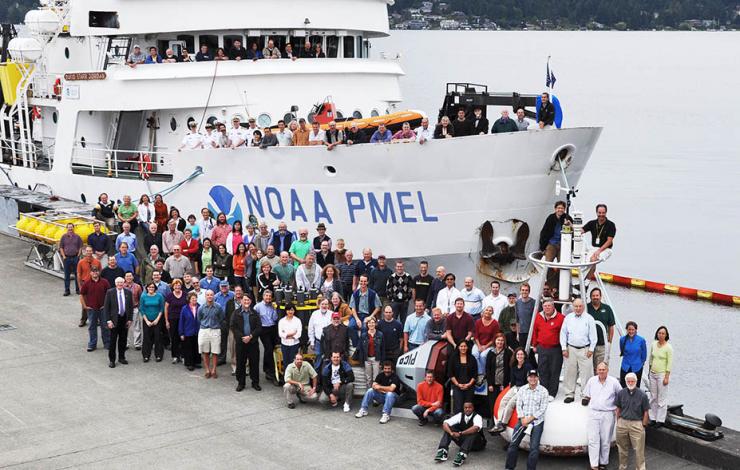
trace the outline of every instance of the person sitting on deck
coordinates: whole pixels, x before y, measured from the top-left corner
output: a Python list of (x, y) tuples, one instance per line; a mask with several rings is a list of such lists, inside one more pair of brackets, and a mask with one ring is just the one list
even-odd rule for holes
[(403, 122), (402, 129), (397, 132), (392, 136), (392, 140), (404, 140), (415, 141), (416, 137), (415, 131), (411, 130), (409, 122)]
[(449, 119), (447, 116), (443, 116), (440, 121), (437, 125), (434, 131), (434, 139), (452, 138), (456, 135), (455, 130), (451, 124)]
[(497, 119), (494, 123), (491, 130), (492, 134), (498, 133), (515, 132), (519, 130), (517, 125), (515, 121), (509, 118), (509, 110), (502, 110), (501, 114), (501, 118)]
[(309, 134), (308, 139), (308, 145), (312, 146), (315, 145), (324, 145), (325, 135), (325, 131), (321, 130), (318, 122), (311, 123), (312, 128)]
[(460, 137), (465, 136), (472, 135), (473, 131), (473, 127), (472, 122), (466, 119), (466, 112), (464, 108), (459, 108), (457, 114), (457, 118), (453, 121), (452, 125), (454, 128), (456, 137)]
[(160, 55), (159, 55), (156, 47), (153, 46), (149, 48), (149, 54), (146, 58), (144, 63), (147, 64), (162, 63), (162, 59)]
[(367, 139), (366, 135), (363, 130), (359, 128), (356, 122), (351, 122), (350, 125), (349, 130), (345, 129), (344, 132), (344, 142), (346, 145), (350, 145), (366, 143)]
[(196, 62), (207, 61), (211, 61), (213, 60), (213, 56), (209, 49), (208, 45), (204, 44), (201, 44), (199, 52), (197, 53), (195, 58)]
[(380, 123), (377, 130), (373, 133), (370, 139), (370, 143), (387, 143), (391, 141), (392, 135), (391, 131), (387, 129), (384, 123)]
[(342, 144), (344, 139), (343, 131), (338, 129), (335, 121), (331, 121), (329, 124), (329, 130), (325, 131), (324, 143), (327, 147), (327, 150), (331, 150), (338, 145)]
[(485, 437), (482, 432), (483, 421), (481, 416), (475, 412), (474, 405), (469, 401), (464, 403), (463, 410), (443, 422), (444, 435), (440, 441), (434, 461), (439, 462), (446, 461), (448, 457), (449, 446), (453, 441), (458, 444), (460, 449), (453, 462), (453, 466), (461, 466), (465, 461), (469, 452), (474, 451), (481, 450), (485, 447), (487, 442)]

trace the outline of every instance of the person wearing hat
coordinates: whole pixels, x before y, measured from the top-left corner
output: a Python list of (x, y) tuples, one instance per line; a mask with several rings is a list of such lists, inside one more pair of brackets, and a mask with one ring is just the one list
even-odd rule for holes
[(197, 122), (191, 120), (188, 124), (189, 132), (184, 137), (178, 151), (182, 151), (184, 149), (189, 150), (200, 149), (204, 148), (205, 141), (202, 135), (197, 132)]
[(228, 134), (229, 139), (231, 143), (231, 148), (233, 149), (244, 146), (248, 140), (247, 133), (241, 126), (240, 119), (237, 115), (232, 118), (232, 128), (229, 129)]
[(210, 122), (206, 122), (204, 126), (206, 133), (203, 137), (204, 141), (204, 148), (219, 148), (219, 136), (218, 132), (214, 131), (214, 124)]
[(345, 128), (344, 133), (344, 144), (349, 145), (367, 143), (367, 138), (365, 133), (362, 129), (361, 130), (356, 122), (351, 122), (349, 128), (350, 129)]
[(545, 415), (549, 401), (549, 395), (547, 389), (540, 385), (537, 369), (532, 369), (528, 371), (527, 386), (523, 386), (518, 390), (516, 399), (517, 423), (512, 434), (512, 438), (508, 447), (505, 468), (510, 469), (516, 468), (519, 446), (526, 434), (530, 435), (529, 452), (527, 463), (527, 468), (532, 469), (536, 468), (539, 455), (539, 444), (543, 432)]
[(261, 133), (257, 127), (256, 123), (256, 119), (253, 117), (248, 117), (248, 127), (244, 130), (246, 138), (246, 146), (251, 146), (254, 139), (254, 133), (256, 132)]
[(332, 352), (339, 352), (344, 360), (348, 359), (349, 343), (348, 327), (341, 323), (341, 314), (338, 312), (333, 312), (331, 316), (331, 324), (324, 328), (321, 335), (321, 351), (324, 358), (328, 358)]
[(332, 239), (326, 233), (326, 226), (323, 222), (319, 222), (316, 228), (318, 235), (314, 237), (312, 243), (313, 249), (317, 254), (321, 251), (322, 245), (324, 241), (328, 242), (328, 248), (330, 252), (332, 248)]
[(129, 55), (127, 59), (127, 65), (133, 68), (140, 64), (144, 63), (146, 59), (146, 56), (139, 45), (134, 45), (133, 50)]

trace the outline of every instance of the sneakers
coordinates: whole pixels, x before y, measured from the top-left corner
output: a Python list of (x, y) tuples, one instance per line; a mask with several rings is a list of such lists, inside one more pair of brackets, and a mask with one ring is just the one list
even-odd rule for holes
[(434, 459), (437, 462), (443, 462), (447, 460), (448, 458), (448, 451), (445, 449), (439, 448)]
[(574, 397), (567, 397), (564, 399), (564, 403), (568, 404), (574, 402)]
[(489, 429), (489, 433), (492, 434), (497, 434), (503, 432), (504, 428), (503, 424), (499, 422), (500, 423), (496, 423), (493, 427)]
[(418, 421), (418, 426), (424, 426), (429, 423), (427, 418), (419, 418)]
[(350, 410), (350, 405), (347, 403), (346, 402), (343, 406), (343, 412), (348, 413)]
[(456, 455), (455, 459), (453, 461), (453, 466), (461, 466), (465, 461), (467, 457), (467, 455), (466, 454), (462, 452), (458, 452)]
[(385, 413), (383, 413), (379, 421), (380, 424), (385, 424), (391, 420), (389, 419), (391, 419), (389, 415)]
[(368, 415), (368, 413), (366, 409), (360, 408), (360, 410), (356, 413), (355, 417), (358, 418), (362, 418)]

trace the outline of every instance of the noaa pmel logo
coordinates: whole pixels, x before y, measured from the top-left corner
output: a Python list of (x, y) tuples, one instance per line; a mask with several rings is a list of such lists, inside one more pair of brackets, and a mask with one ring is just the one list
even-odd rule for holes
[(233, 225), (234, 221), (239, 220), (243, 222), (243, 217), (240, 205), (236, 200), (232, 192), (222, 185), (213, 186), (209, 193), (208, 209), (215, 215), (221, 212), (226, 214), (228, 223)]

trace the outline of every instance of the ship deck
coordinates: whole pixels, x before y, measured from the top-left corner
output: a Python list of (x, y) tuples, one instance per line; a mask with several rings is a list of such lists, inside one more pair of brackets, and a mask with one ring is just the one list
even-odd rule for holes
[[(167, 357), (164, 362), (144, 364), (138, 351), (129, 351), (129, 365), (108, 369), (105, 349), (85, 352), (87, 329), (78, 328), (79, 306), (77, 297), (62, 297), (61, 280), (22, 266), (29, 246), (23, 241), (0, 235), (0, 283), (13, 287), (14, 295), (7, 295), (0, 305), (0, 324), (11, 324), (15, 329), (0, 332), (0, 369), (3, 375), (0, 397), (0, 468), (131, 468), (138, 465), (153, 468), (232, 468), (239, 463), (253, 469), (283, 468), (298, 455), (308, 456), (298, 467), (401, 468), (430, 466), (442, 431), (431, 425), (420, 429), (412, 419), (394, 418), (387, 425), (379, 425), (377, 408), (365, 420), (317, 405), (299, 405), (294, 411), (286, 408), (282, 390), (263, 381), (263, 391), (234, 392), (234, 381), (223, 366), (218, 380), (205, 380), (199, 372), (188, 373), (181, 365), (171, 365)], [(487, 449), (469, 456), (464, 468), (504, 468), (503, 440), (490, 437)], [(647, 462), (648, 468), (694, 469), (703, 467), (648, 447)], [(553, 469), (587, 468), (586, 458), (540, 458), (540, 468)], [(617, 454), (613, 449), (610, 468), (617, 468)], [(521, 453), (519, 467), (524, 467), (526, 455)], [(354, 399), (353, 414), (360, 400)]]

